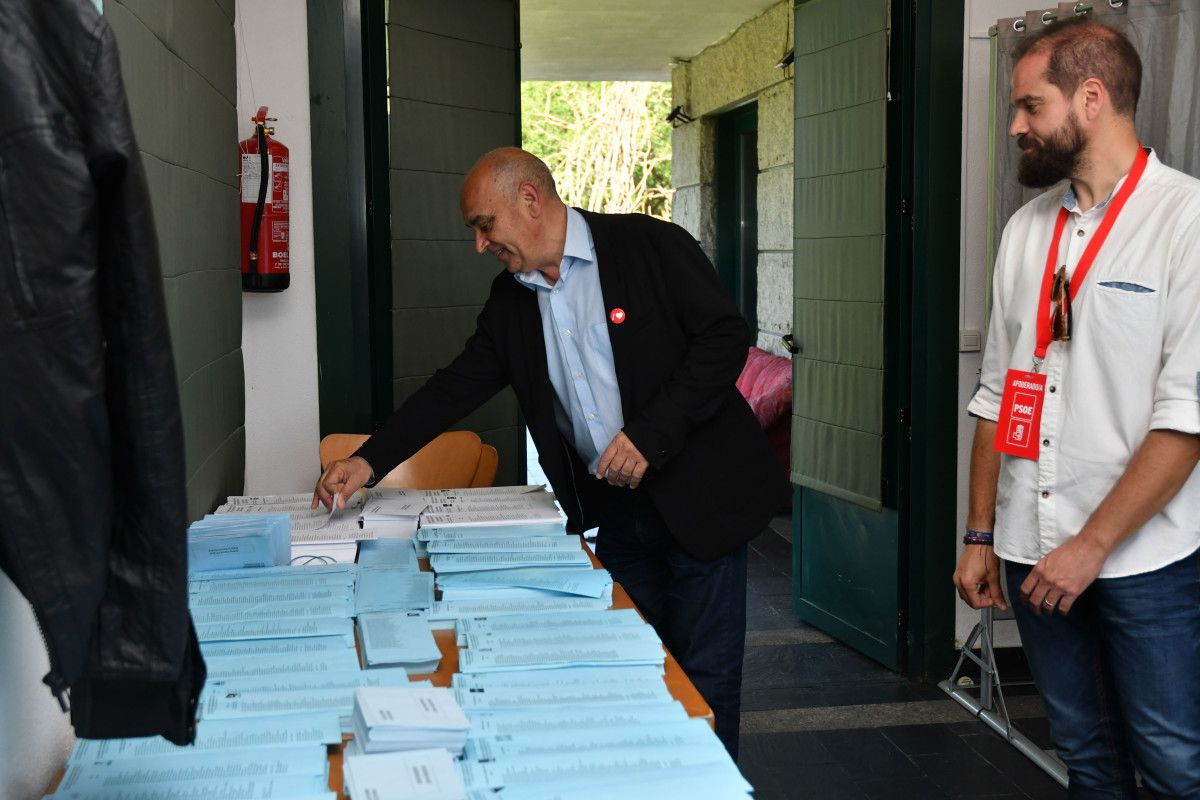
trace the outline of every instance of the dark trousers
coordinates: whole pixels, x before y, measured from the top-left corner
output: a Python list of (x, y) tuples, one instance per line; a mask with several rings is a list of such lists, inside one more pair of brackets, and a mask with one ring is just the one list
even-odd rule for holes
[(714, 561), (702, 561), (687, 554), (676, 543), (648, 497), (641, 490), (613, 489), (607, 495), (597, 540), (597, 557), (617, 582), (621, 584), (715, 713), (716, 733), (733, 758), (737, 757), (740, 710), (740, 699), (746, 620), (747, 557), (745, 545)]
[(1032, 567), (1006, 561), (1008, 586), (1026, 655), (1045, 706), (1056, 750), (1068, 768), (1071, 800), (1135, 800), (1138, 796), (1134, 776), (1135, 766), (1156, 799), (1190, 800), (1200, 799), (1200, 553), (1149, 573), (1096, 581), (1078, 598), (1067, 615), (1035, 615), (1019, 601), (1019, 589)]

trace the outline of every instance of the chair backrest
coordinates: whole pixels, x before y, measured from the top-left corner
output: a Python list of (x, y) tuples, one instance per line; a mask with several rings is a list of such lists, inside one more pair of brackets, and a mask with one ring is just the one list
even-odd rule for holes
[[(399, 465), (378, 482), (378, 487), (432, 489), (492, 486), (498, 463), (498, 455), (494, 447), (483, 444), (476, 433), (469, 431), (453, 431), (441, 434), (407, 460)], [(333, 461), (350, 456), (369, 437), (359, 434), (331, 434), (323, 438), (320, 445), (320, 458), (323, 470)]]

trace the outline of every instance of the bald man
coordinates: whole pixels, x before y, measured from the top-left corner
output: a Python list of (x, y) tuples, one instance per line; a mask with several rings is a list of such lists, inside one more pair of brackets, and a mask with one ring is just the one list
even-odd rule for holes
[(736, 757), (745, 625), (746, 543), (764, 529), (787, 497), (787, 481), (750, 409), (735, 387), (751, 342), (747, 326), (693, 237), (680, 227), (642, 215), (601, 215), (567, 207), (558, 197), (551, 172), (541, 160), (515, 147), (485, 153), (464, 181), (459, 199), (464, 222), (474, 233), (477, 253), (494, 256), (503, 265), (463, 352), (410, 397), (351, 458), (331, 464), (317, 484), (314, 500), (327, 505), (382, 476), (507, 385), (513, 388), (539, 454), (539, 459), (574, 532), (599, 527), (597, 557), (629, 594), (714, 710), (718, 735)]

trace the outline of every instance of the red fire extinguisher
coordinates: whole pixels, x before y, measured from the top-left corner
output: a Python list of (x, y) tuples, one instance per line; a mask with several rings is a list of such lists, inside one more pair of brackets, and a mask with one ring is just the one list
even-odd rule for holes
[(254, 136), (239, 142), (240, 169), (239, 174), (241, 225), (241, 274), (243, 290), (251, 292), (278, 292), (289, 287), (289, 163), (288, 148), (272, 137), (275, 129), (266, 124), (275, 120), (267, 117), (268, 109), (264, 105), (251, 120), (255, 126)]

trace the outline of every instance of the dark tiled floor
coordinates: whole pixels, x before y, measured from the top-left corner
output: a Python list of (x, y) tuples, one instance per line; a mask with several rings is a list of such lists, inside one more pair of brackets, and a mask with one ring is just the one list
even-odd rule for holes
[[(748, 629), (743, 686), (743, 728), (739, 764), (759, 800), (946, 800), (971, 797), (1034, 800), (1066, 798), (1065, 791), (995, 734), (976, 721), (933, 685), (913, 683), (802, 623), (792, 612), (790, 518), (778, 517), (769, 530), (751, 543), (749, 554)], [(1021, 718), (1020, 729), (1041, 746), (1049, 746), (1045, 719)], [(883, 725), (882, 718), (908, 723)], [(829, 728), (812, 726), (826, 720), (832, 721)]]

